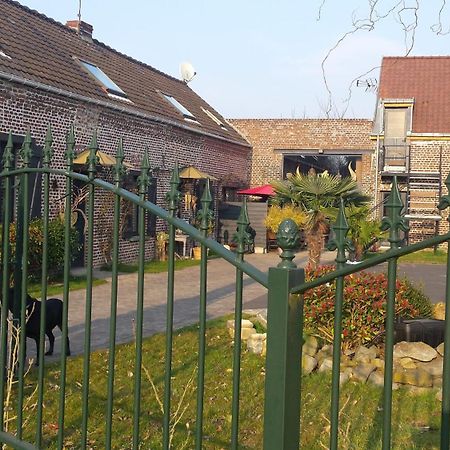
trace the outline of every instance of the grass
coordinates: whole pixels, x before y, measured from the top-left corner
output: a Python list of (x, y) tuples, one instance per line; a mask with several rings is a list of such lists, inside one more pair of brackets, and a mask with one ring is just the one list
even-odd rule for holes
[[(62, 280), (57, 280), (53, 281), (49, 281), (47, 289), (47, 297), (62, 294), (63, 292), (64, 285)], [(86, 277), (71, 276), (69, 281), (70, 285), (70, 290), (72, 291), (86, 288)], [(35, 282), (30, 282), (28, 285), (28, 292), (31, 296), (36, 297), (40, 297), (41, 293), (41, 283)], [(97, 286), (105, 283), (108, 281), (101, 279), (93, 279), (93, 286)]]
[[(207, 323), (207, 338), (206, 381), (204, 400), (204, 449), (227, 449), (230, 444), (232, 385), (232, 343), (226, 329), (225, 318)], [(173, 439), (171, 448), (184, 449), (194, 448), (196, 393), (196, 378), (198, 329), (195, 325), (175, 332), (173, 352), (172, 395), (172, 414), (179, 413), (171, 420), (178, 423), (172, 429)], [(376, 450), (381, 448), (382, 413), (382, 390), (372, 385), (348, 382), (341, 388), (340, 448), (364, 450)], [(405, 388), (393, 392), (393, 449), (439, 449), (440, 404), (435, 398), (435, 391), (414, 394)], [(150, 449), (161, 449), (162, 424), (163, 416), (157, 400), (163, 398), (165, 335), (157, 334), (145, 340), (142, 353), (144, 367), (141, 396), (141, 448)], [(264, 387), (264, 358), (243, 351), (241, 372), (240, 449), (262, 449)], [(329, 447), (329, 409), (331, 378), (329, 374), (313, 374), (302, 379), (301, 448), (314, 450)], [(133, 417), (133, 395), (135, 350), (132, 344), (118, 346), (116, 358), (113, 449), (131, 449)], [(104, 448), (106, 393), (108, 354), (105, 350), (92, 353), (91, 364), (89, 435), (89, 448)], [(83, 357), (68, 358), (66, 395), (65, 440), (66, 448), (79, 449), (80, 435)], [(44, 417), (44, 449), (56, 449), (59, 385), (59, 366), (47, 366)], [(31, 405), (25, 413), (28, 422), (23, 436), (33, 442), (35, 411)], [(29, 395), (34, 389), (36, 373), (32, 372), (26, 380), (26, 390)]]
[[(430, 264), (447, 264), (447, 251), (438, 249), (436, 253), (434, 253), (433, 249), (426, 249), (400, 257), (398, 262), (405, 263)], [(368, 252), (365, 255), (365, 259), (373, 257), (380, 253)]]
[(402, 263), (411, 263), (434, 264), (447, 264), (447, 251), (442, 250), (438, 249), (436, 253), (431, 249), (427, 250), (424, 250), (406, 255), (400, 258), (399, 261)]
[[(145, 264), (145, 273), (156, 273), (167, 272), (168, 268), (168, 261), (147, 261)], [(197, 266), (200, 264), (200, 260), (186, 259), (180, 260), (175, 260), (175, 270), (180, 270), (189, 267)], [(118, 268), (119, 272), (128, 273), (134, 273), (138, 271), (138, 264), (131, 264), (119, 263)], [(110, 271), (112, 266), (109, 264), (102, 267), (102, 270), (106, 270)]]

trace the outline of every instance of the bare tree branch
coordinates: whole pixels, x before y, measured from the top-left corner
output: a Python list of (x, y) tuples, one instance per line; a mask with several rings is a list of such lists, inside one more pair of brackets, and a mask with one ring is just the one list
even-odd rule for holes
[[(329, 117), (337, 112), (337, 116), (344, 116), (348, 110), (350, 101), (352, 97), (353, 88), (357, 80), (366, 75), (379, 68), (379, 66), (373, 67), (350, 81), (348, 88), (348, 95), (343, 101), (341, 106), (336, 105), (327, 75), (327, 64), (331, 56), (342, 44), (347, 38), (360, 32), (372, 32), (377, 28), (378, 24), (389, 18), (395, 19), (399, 25), (400, 29), (403, 33), (405, 49), (404, 56), (408, 56), (414, 48), (416, 40), (416, 33), (419, 24), (421, 0), (393, 0), (387, 8), (383, 8), (382, 0), (366, 0), (366, 4), (368, 8), (364, 14), (357, 15), (356, 11), (352, 11), (352, 23), (351, 28), (340, 36), (335, 43), (326, 53), (322, 60), (321, 65), (322, 78), (327, 94), (327, 104), (322, 106), (326, 117)], [(430, 28), (437, 35), (444, 35), (450, 33), (450, 27), (444, 31), (442, 20), (447, 3), (447, 0), (442, 0), (438, 13), (437, 23)], [(318, 10), (317, 20), (321, 19), (326, 0), (322, 0)]]

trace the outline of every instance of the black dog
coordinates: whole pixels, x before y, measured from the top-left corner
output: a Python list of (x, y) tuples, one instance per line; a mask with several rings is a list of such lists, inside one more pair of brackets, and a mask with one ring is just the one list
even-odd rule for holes
[[(57, 326), (62, 332), (63, 303), (60, 299), (54, 298), (50, 298), (45, 301), (46, 312), (45, 333), (49, 340), (49, 349), (44, 355), (53, 355), (55, 336), (54, 338), (53, 329)], [(42, 302), (35, 299), (27, 294), (26, 299), (26, 314), (27, 320), (25, 330), (26, 337), (32, 338), (36, 343), (37, 354), (36, 365), (39, 360), (40, 324), (40, 318)], [(9, 310), (13, 313), (15, 301), (13, 288), (9, 288), (8, 303)], [(67, 336), (66, 347), (66, 355), (70, 357), (70, 346), (69, 339)]]

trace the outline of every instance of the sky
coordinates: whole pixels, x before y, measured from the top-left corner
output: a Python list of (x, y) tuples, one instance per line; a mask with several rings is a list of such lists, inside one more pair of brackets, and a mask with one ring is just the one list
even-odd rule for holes
[[(189, 61), (198, 73), (189, 86), (226, 118), (304, 118), (325, 117), (329, 102), (329, 94), (323, 78), (321, 65), (328, 52), (346, 32), (352, 29), (352, 20), (367, 16), (367, 0), (226, 0), (158, 0), (82, 0), (82, 19), (94, 26), (93, 37), (117, 50), (178, 78), (180, 62)], [(390, 16), (378, 22), (372, 31), (362, 30), (347, 37), (331, 54), (325, 64), (326, 80), (333, 99), (330, 117), (372, 118), (376, 101), (376, 88), (353, 87), (350, 101), (346, 102), (352, 80), (379, 79), (379, 68), (362, 77), (370, 69), (379, 67), (382, 56), (404, 55), (410, 41), (406, 42), (398, 16)], [(448, 55), (450, 46), (450, 34), (437, 35), (430, 28), (438, 22), (439, 9), (445, 0), (403, 0), (407, 6), (419, 3), (417, 30), (411, 55)], [(79, 0), (19, 0), (19, 2), (62, 23), (77, 18)], [(450, 6), (442, 11), (443, 31), (448, 31), (450, 24)], [(386, 12), (399, 0), (379, 0), (380, 12)], [(408, 22), (413, 19), (412, 10), (404, 10), (402, 19)]]

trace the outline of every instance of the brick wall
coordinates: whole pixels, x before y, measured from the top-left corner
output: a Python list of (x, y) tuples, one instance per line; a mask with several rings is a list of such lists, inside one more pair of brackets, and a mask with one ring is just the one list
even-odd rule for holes
[(299, 153), (303, 150), (325, 154), (330, 153), (357, 153), (361, 150), (362, 160), (362, 178), (361, 182), (363, 190), (370, 194), (374, 194), (373, 190), (375, 175), (374, 171), (373, 154), (375, 146), (369, 138), (372, 126), (372, 121), (360, 119), (232, 119), (228, 121), (252, 144), (253, 150), (251, 173), (251, 185), (254, 186), (269, 183), (273, 180), (281, 179), (282, 173), (283, 154)]
[[(220, 179), (234, 173), (243, 183), (248, 183), (250, 172), (250, 149), (246, 147), (190, 132), (171, 126), (135, 117), (128, 114), (50, 94), (6, 82), (0, 81), (0, 132), (24, 135), (29, 128), (37, 146), (43, 146), (48, 123), (52, 126), (54, 145), (53, 168), (64, 168), (65, 138), (70, 126), (75, 125), (76, 149), (81, 150), (88, 146), (94, 129), (98, 131), (98, 142), (100, 150), (111, 155), (115, 154), (119, 137), (123, 137), (124, 143), (125, 160), (139, 168), (144, 149), (148, 147), (151, 167), (162, 167), (164, 162), (166, 169), (173, 169), (176, 160), (180, 166), (193, 165), (219, 179), (216, 185), (216, 198), (220, 191)], [(165, 194), (168, 190), (170, 174), (169, 170), (161, 170), (157, 176), (157, 187), (158, 203), (165, 208)], [(136, 261), (138, 243), (123, 239), (120, 244), (121, 261)], [(55, 213), (63, 195), (64, 178), (57, 181), (58, 188), (51, 191), (51, 204)], [(95, 259), (96, 266), (103, 263), (98, 243), (101, 231), (100, 220), (95, 231), (96, 238)], [(152, 257), (154, 253), (154, 241), (150, 238), (146, 247), (147, 257)], [(162, 229), (165, 225), (158, 221), (158, 228)], [(99, 199), (106, 194), (99, 192)], [(100, 213), (96, 210), (97, 220)]]

